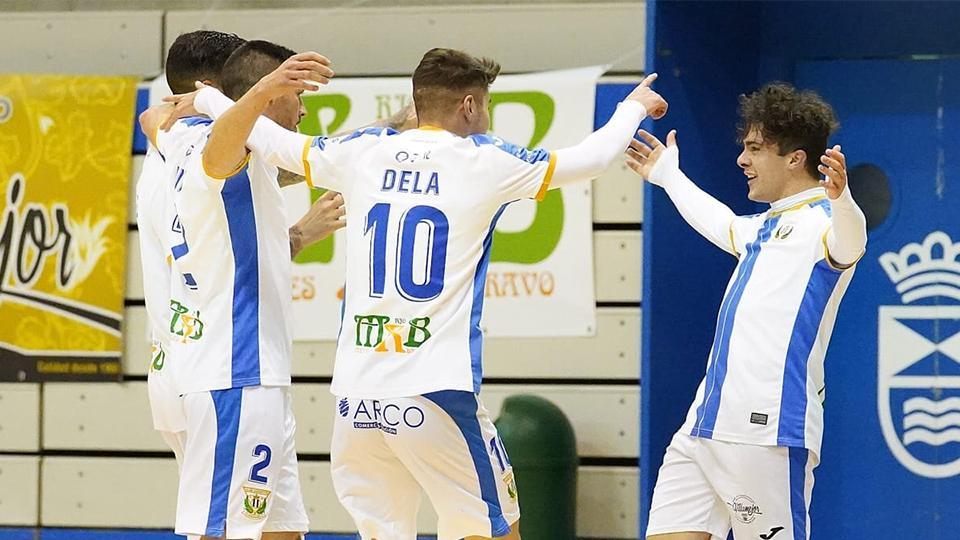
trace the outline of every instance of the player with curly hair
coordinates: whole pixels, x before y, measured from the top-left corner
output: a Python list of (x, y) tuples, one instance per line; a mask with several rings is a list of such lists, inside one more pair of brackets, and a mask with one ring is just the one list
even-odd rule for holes
[(654, 491), (647, 531), (648, 540), (725, 540), (732, 528), (736, 539), (801, 540), (809, 538), (809, 503), (813, 485), (813, 469), (818, 465), (823, 424), (824, 358), (840, 302), (866, 244), (866, 221), (847, 188), (845, 157), (838, 146), (827, 149), (828, 137), (839, 127), (831, 107), (816, 94), (777, 82), (741, 98), (738, 136), (744, 148), (736, 161), (746, 175), (749, 199), (770, 204), (769, 210), (753, 216), (737, 216), (726, 206), (701, 190), (681, 172), (675, 130), (668, 133), (666, 146), (644, 130), (627, 151), (630, 168), (664, 189), (682, 216), (698, 233), (739, 260), (721, 304), (705, 375), (685, 421), (667, 448)]

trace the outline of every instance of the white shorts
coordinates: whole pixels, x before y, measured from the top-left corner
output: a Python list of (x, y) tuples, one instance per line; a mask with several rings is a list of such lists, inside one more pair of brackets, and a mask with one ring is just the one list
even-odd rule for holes
[(178, 471), (182, 467), (183, 457), (186, 445), (186, 431), (175, 432), (165, 431), (158, 431), (164, 441), (173, 452), (178, 466)]
[(424, 489), (438, 514), (438, 540), (460, 539), (472, 535), (494, 537), (506, 535), (520, 515), (512, 467), (487, 411), (476, 394), (462, 391), (441, 391), (413, 397), (376, 400), (369, 399), (337, 398), (331, 455), (332, 478), (339, 500), (352, 516), (363, 540), (415, 540), (418, 506)]
[(171, 371), (172, 367), (168, 362), (167, 353), (156, 339), (151, 342), (151, 357), (147, 380), (148, 395), (153, 422), (154, 429), (163, 432), (176, 433), (186, 431), (186, 419), (183, 407), (183, 400), (175, 389), (174, 382), (174, 375)]
[(732, 528), (735, 539), (792, 540), (808, 540), (810, 533), (808, 509), (814, 481), (813, 470), (817, 464), (817, 456), (801, 448), (775, 447), (733, 443), (694, 437), (678, 432), (666, 451), (654, 491), (646, 535), (682, 532), (708, 532), (715, 540), (726, 540)]
[(187, 437), (178, 495), (176, 533), (258, 540), (262, 532), (308, 531), (308, 520), (302, 499), (294, 441), (295, 424), (289, 387), (263, 387), (262, 386), (185, 394), (184, 399), (187, 422)]

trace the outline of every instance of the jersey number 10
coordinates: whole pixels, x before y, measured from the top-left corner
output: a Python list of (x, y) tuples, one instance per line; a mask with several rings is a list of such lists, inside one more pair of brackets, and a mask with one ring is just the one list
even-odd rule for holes
[[(444, 213), (432, 206), (420, 205), (409, 209), (400, 217), (400, 229), (397, 239), (396, 261), (394, 274), (397, 290), (406, 299), (417, 302), (423, 302), (435, 299), (441, 294), (444, 284), (446, 253), (449, 225), (448, 220)], [(386, 263), (386, 246), (391, 205), (387, 203), (376, 203), (368, 213), (364, 228), (364, 235), (370, 234), (370, 297), (383, 297), (385, 287)], [(414, 277), (414, 247), (418, 228), (422, 224), (427, 227), (428, 248), (424, 262), (423, 283), (417, 283)]]

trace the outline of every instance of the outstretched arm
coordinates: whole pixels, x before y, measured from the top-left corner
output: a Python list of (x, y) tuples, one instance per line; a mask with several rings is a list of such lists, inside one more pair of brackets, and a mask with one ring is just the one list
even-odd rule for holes
[(557, 188), (581, 180), (593, 179), (602, 174), (621, 154), (626, 148), (639, 124), (648, 114), (657, 120), (666, 114), (668, 105), (664, 99), (650, 88), (658, 75), (654, 73), (645, 78), (618, 107), (611, 119), (602, 127), (575, 146), (562, 149), (556, 151), (556, 167), (552, 175), (551, 188)]
[(639, 134), (644, 142), (633, 140), (627, 152), (628, 166), (651, 183), (664, 189), (685, 221), (712, 243), (731, 254), (736, 254), (736, 249), (731, 240), (731, 227), (736, 216), (731, 209), (696, 186), (679, 168), (679, 152), (676, 142), (676, 131), (672, 131), (668, 134), (666, 147), (650, 133), (640, 129)]
[[(203, 152), (203, 166), (209, 176), (220, 177), (231, 175), (246, 158), (248, 139), (258, 119), (273, 99), (288, 93), (319, 88), (318, 84), (326, 84), (334, 73), (329, 67), (329, 60), (317, 53), (308, 52), (294, 55), (273, 72), (265, 76), (219, 118), (214, 124)], [(265, 148), (256, 148), (270, 163), (273, 152), (287, 157), (302, 153), (305, 138), (286, 130), (272, 122), (265, 121), (272, 129), (261, 138)], [(293, 172), (302, 172), (302, 166)]]
[(828, 232), (825, 240), (826, 244), (828, 263), (838, 269), (850, 268), (864, 255), (867, 240), (865, 216), (854, 200), (847, 184), (845, 157), (839, 145), (826, 150), (818, 169), (826, 176), (820, 183), (826, 188), (832, 212), (831, 213), (832, 226)]

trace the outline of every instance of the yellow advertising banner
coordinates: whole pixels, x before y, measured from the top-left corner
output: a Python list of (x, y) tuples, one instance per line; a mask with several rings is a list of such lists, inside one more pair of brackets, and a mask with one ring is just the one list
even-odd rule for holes
[(0, 380), (114, 380), (119, 377), (122, 346), (121, 326), (124, 300), (127, 230), (128, 184), (131, 171), (131, 148), (137, 79), (126, 77), (0, 75), (0, 194), (3, 210), (0, 220)]

